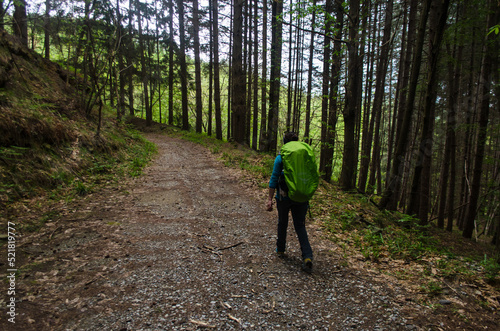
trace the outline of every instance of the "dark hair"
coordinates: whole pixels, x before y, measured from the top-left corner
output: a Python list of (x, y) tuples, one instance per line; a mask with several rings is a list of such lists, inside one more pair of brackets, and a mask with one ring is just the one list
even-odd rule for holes
[(291, 141), (298, 141), (298, 137), (297, 133), (293, 132), (288, 132), (284, 135), (283, 142), (285, 144)]

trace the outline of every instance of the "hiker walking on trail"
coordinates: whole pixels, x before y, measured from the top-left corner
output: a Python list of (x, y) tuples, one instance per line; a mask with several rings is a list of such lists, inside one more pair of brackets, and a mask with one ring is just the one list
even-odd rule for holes
[(276, 251), (279, 257), (284, 256), (286, 249), (286, 241), (289, 213), (291, 211), (295, 230), (301, 247), (303, 264), (302, 265), (303, 270), (310, 273), (312, 270), (313, 252), (309, 242), (305, 222), (307, 211), (309, 207), (309, 200), (314, 193), (318, 185), (319, 176), (313, 150), (309, 145), (303, 142), (299, 142), (297, 134), (293, 132), (285, 133), (283, 141), (284, 144), (279, 155), (276, 157), (269, 185), (269, 195), (266, 207), (268, 211), (272, 211), (273, 207), (273, 198), (276, 199), (278, 214), (278, 223), (277, 244)]

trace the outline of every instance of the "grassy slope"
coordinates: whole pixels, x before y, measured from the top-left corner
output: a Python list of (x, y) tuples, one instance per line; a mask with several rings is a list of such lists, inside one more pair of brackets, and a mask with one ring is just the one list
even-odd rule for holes
[(36, 231), (53, 212), (50, 207), (62, 199), (67, 201), (95, 190), (100, 186), (115, 182), (122, 175), (137, 175), (155, 150), (154, 146), (143, 139), (141, 135), (126, 125), (117, 123), (110, 113), (105, 112), (101, 134), (96, 137), (97, 121), (93, 113), (90, 117), (84, 116), (77, 90), (72, 84), (65, 82), (69, 75), (57, 65), (42, 58), (37, 54), (21, 46), (8, 34), (0, 31), (0, 133), (0, 215), (0, 223), (4, 225), (9, 220), (19, 218), (23, 210), (32, 210), (31, 214), (42, 213), (41, 217), (24, 217), (19, 230)]

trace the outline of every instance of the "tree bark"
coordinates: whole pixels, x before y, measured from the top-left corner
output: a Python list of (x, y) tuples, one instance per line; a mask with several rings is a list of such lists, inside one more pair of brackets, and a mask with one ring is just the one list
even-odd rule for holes
[(403, 112), (403, 117), (396, 144), (396, 148), (393, 159), (391, 172), (388, 183), (378, 207), (385, 210), (389, 205), (390, 209), (396, 209), (397, 203), (399, 196), (399, 190), (401, 186), (401, 181), (405, 172), (405, 167), (404, 163), (406, 155), (406, 148), (409, 138), (411, 125), (411, 121), (413, 114), (420, 69), (422, 58), (422, 54), (425, 37), (426, 26), (431, 0), (425, 0), (420, 19), (417, 37), (417, 42), (413, 56), (409, 87), (405, 105)]
[(332, 18), (328, 18), (333, 12), (333, 0), (326, 0), (325, 14), (327, 17), (325, 24), (325, 29), (323, 49), (323, 65), (322, 88), (321, 120), (321, 147), (319, 171), (322, 175), (322, 178), (329, 183), (332, 177), (328, 175), (332, 172), (327, 170), (328, 162), (328, 142), (327, 136), (329, 128), (328, 127), (328, 115), (329, 89), (331, 70), (330, 72), (331, 44), (331, 37), (330, 33), (332, 24)]
[(186, 50), (185, 34), (184, 11), (184, 2), (181, 0), (177, 1), (179, 16), (179, 36), (180, 40), (179, 51), (180, 73), (181, 87), (182, 109), (182, 130), (189, 130), (189, 124), (188, 101), (188, 84), (187, 77)]
[[(466, 238), (472, 238), (477, 210), (479, 197), (481, 186), (482, 170), (485, 153), (485, 146), (486, 142), (491, 98), (492, 76), (493, 61), (498, 53), (498, 43), (494, 42), (495, 35), (491, 33), (487, 35), (484, 47), (484, 53), (482, 61), (481, 82), (481, 90), (480, 95), (481, 99), (480, 108), (478, 134), (476, 145), (476, 150), (471, 188), (470, 199), (465, 220), (465, 226), (462, 235)], [(488, 28), (494, 26), (498, 21), (500, 10), (500, 5), (497, 0), (490, 0), (489, 3), (490, 12), (488, 16), (487, 24)]]
[(253, 57), (254, 55), (253, 64), (254, 68), (253, 77), (253, 83), (254, 81), (253, 90), (253, 105), (254, 109), (253, 114), (252, 143), (252, 149), (257, 150), (258, 148), (258, 118), (259, 114), (258, 91), (259, 86), (258, 81), (258, 64), (259, 66), (258, 56), (258, 0), (254, 0), (253, 26), (254, 32), (254, 38)]
[(199, 17), (198, 0), (193, 0), (193, 16), (192, 20), (193, 24), (193, 31), (195, 62), (195, 77), (196, 99), (196, 122), (195, 126), (196, 132), (201, 133), (202, 131), (202, 121), (203, 123), (202, 114), (203, 107), (202, 102), (202, 97), (201, 74), (200, 46), (199, 29)]
[(169, 45), (168, 53), (169, 59), (168, 90), (168, 124), (173, 126), (174, 122), (173, 99), (174, 98), (173, 94), (174, 80), (174, 45), (175, 45), (174, 41), (173, 18), (174, 13), (173, 6), (173, 0), (168, 0), (169, 18), (168, 22), (169, 26)]
[(359, 111), (360, 103), (359, 104), (361, 79), (362, 78), (359, 51), (359, 43), (360, 1), (356, 0), (349, 3), (349, 25), (348, 58), (348, 80), (346, 90), (346, 95), (345, 106), (343, 111), (344, 123), (344, 148), (342, 168), (340, 178), (340, 185), (343, 190), (347, 191), (351, 190), (355, 187), (357, 164), (357, 152), (358, 148), (356, 138), (356, 122)]
[[(304, 139), (307, 143), (311, 144), (310, 133), (311, 111), (312, 93), (313, 71), (314, 55), (315, 35), (316, 13), (316, 9), (314, 9), (312, 13), (312, 17), (311, 26), (312, 26), (309, 49), (308, 70), (307, 86), (306, 109), (305, 129), (304, 134)], [(313, 0), (313, 7), (316, 7), (317, 0)]]
[(267, 87), (268, 83), (267, 76), (267, 24), (268, 0), (263, 0), (262, 18), (262, 66), (261, 89), (261, 120), (260, 129), (259, 150), (264, 151), (268, 145), (267, 118)]
[(146, 115), (146, 125), (149, 126), (152, 124), (152, 111), (150, 106), (149, 97), (149, 90), (148, 86), (149, 82), (148, 72), (148, 68), (146, 65), (146, 59), (144, 54), (145, 52), (144, 37), (142, 33), (142, 21), (140, 7), (139, 3), (136, 3), (136, 8), (138, 8), (137, 13), (139, 33), (139, 47), (141, 66), (141, 76), (143, 87), (143, 92), (144, 100)]
[[(45, 52), (44, 56), (46, 59), (50, 59), (50, 14), (51, 4), (50, 0), (46, 0), (45, 2), (45, 6), (44, 25), (44, 48)], [(0, 11), (2, 10), (0, 7)]]
[(215, 113), (216, 135), (216, 139), (222, 140), (222, 125), (221, 104), (221, 100), (220, 96), (221, 92), (220, 85), (220, 76), (219, 53), (219, 39), (218, 16), (218, 0), (213, 0), (213, 4), (212, 8), (213, 12), (213, 19), (212, 23), (213, 29), (214, 51), (214, 90)]
[(283, 12), (283, 4), (282, 0), (272, 0), (272, 32), (271, 55), (270, 89), (269, 94), (269, 103), (268, 132), (268, 146), (265, 151), (274, 152), (277, 148), (278, 121), (279, 111), (280, 81), (281, 71), (282, 47), (282, 20), (281, 16)]
[(382, 40), (382, 44), (379, 62), (377, 66), (376, 81), (373, 109), (375, 126), (374, 131), (373, 147), (372, 152), (370, 170), (370, 175), (368, 183), (369, 191), (370, 193), (374, 191), (376, 180), (376, 173), (380, 166), (381, 137), (380, 137), (382, 110), (382, 106), (385, 92), (387, 70), (388, 68), (388, 60), (391, 43), (392, 24), (393, 0), (388, 0), (386, 10), (384, 32)]
[(26, 4), (26, 0), (18, 0), (14, 2), (14, 8), (12, 28), (15, 36), (18, 37), (21, 42), (24, 46), (28, 47), (28, 32), (27, 21)]
[(448, 12), (449, 0), (438, 0), (431, 4), (430, 12), (432, 16), (430, 21), (429, 36), (430, 34), (429, 46), (428, 69), (424, 108), (424, 114), (421, 141), (420, 139), (412, 189), (411, 198), (408, 210), (409, 214), (414, 215), (418, 215), (421, 225), (426, 225), (428, 222), (428, 216), (430, 208), (430, 195), (431, 173), (434, 128), (435, 124), (435, 103), (437, 92), (437, 68), (442, 38), (444, 33)]
[(244, 0), (234, 0), (233, 33), (232, 62), (232, 76), (233, 96), (231, 108), (232, 109), (233, 135), (234, 140), (239, 143), (244, 143), (245, 139), (246, 101), (246, 93), (245, 74), (243, 68), (242, 54), (243, 38), (242, 32), (243, 22), (242, 9), (243, 11)]

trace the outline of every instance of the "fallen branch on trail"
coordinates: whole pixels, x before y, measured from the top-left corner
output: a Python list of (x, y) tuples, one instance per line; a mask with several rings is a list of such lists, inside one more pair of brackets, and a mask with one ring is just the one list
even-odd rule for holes
[(216, 255), (221, 259), (222, 259), (221, 254), (222, 256), (221, 251), (236, 247), (244, 243), (245, 242), (238, 242), (238, 243), (227, 246), (222, 248), (214, 247), (204, 244), (203, 246), (199, 247), (202, 251), (212, 253)]
[(220, 251), (236, 247), (244, 243), (245, 242), (241, 242), (228, 246), (221, 248), (219, 248)]
[(189, 319), (189, 322), (199, 326), (201, 327), (210, 328), (215, 328), (217, 327), (206, 322), (196, 320), (192, 319)]
[(228, 314), (229, 319), (236, 321), (238, 324), (241, 324), (241, 319), (239, 319), (235, 317), (230, 314)]

